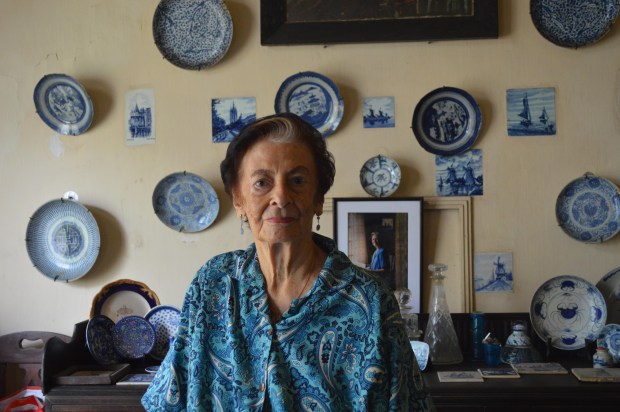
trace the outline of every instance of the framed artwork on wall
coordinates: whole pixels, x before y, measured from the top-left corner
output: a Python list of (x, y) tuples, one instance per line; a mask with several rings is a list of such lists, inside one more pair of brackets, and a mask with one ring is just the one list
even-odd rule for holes
[(394, 290), (400, 287), (406, 287), (412, 291), (414, 312), (419, 313), (422, 293), (421, 280), (422, 248), (422, 218), (423, 198), (393, 198), (385, 199), (363, 198), (333, 198), (334, 236), (338, 249), (347, 255), (353, 263), (375, 273), (381, 278)]
[(260, 12), (261, 16), (261, 45), (286, 45), (387, 42), (404, 41), (426, 41), (498, 38), (498, 0), (473, 0), (451, 1), (429, 0), (425, 1), (363, 0), (261, 0)]

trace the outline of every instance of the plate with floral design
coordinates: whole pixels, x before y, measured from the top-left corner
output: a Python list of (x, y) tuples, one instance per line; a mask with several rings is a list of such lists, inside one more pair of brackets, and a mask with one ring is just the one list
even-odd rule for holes
[(365, 191), (369, 194), (375, 197), (387, 197), (393, 194), (399, 186), (401, 178), (401, 170), (397, 162), (393, 159), (387, 156), (381, 155), (377, 155), (367, 160), (360, 170), (360, 182)]
[(618, 187), (610, 181), (588, 172), (583, 176), (572, 181), (563, 188), (556, 201), (556, 217), (559, 225), (566, 234), (575, 239), (585, 243), (597, 243), (606, 241), (616, 235), (620, 230), (620, 195)]

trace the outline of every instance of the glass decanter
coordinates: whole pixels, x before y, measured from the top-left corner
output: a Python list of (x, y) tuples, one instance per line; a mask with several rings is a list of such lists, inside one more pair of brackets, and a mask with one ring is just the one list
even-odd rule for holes
[(429, 305), (429, 317), (425, 332), (424, 342), (428, 343), (430, 350), (430, 357), (433, 364), (444, 365), (461, 363), (463, 359), (455, 329), (452, 320), (447, 302), (443, 281), (445, 277), (444, 273), (447, 269), (447, 265), (439, 263), (429, 264), (428, 268), (433, 273), (430, 277), (432, 284), (431, 299)]

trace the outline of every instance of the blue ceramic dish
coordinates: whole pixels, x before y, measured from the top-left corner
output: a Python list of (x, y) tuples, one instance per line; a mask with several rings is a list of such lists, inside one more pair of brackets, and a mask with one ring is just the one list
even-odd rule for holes
[(559, 46), (570, 48), (576, 48), (588, 45), (598, 41), (609, 32), (617, 17), (620, 9), (620, 0), (530, 0), (530, 11), (532, 22), (540, 34), (549, 41)]
[(534, 330), (542, 340), (546, 342), (550, 340), (551, 346), (568, 351), (585, 347), (585, 340), (596, 340), (605, 324), (607, 316), (607, 308), (601, 292), (593, 285), (586, 280), (576, 276), (568, 275), (553, 277), (541, 285), (533, 296), (530, 307), (530, 317)]
[(360, 182), (365, 191), (372, 196), (380, 198), (390, 196), (396, 191), (399, 186), (401, 178), (401, 171), (397, 162), (392, 158), (382, 155), (377, 155), (367, 160), (360, 170)]
[(277, 92), (275, 100), (275, 113), (291, 112), (298, 115), (313, 126), (325, 137), (331, 135), (337, 128), (342, 118), (344, 110), (344, 102), (336, 85), (333, 81), (321, 74), (313, 72), (305, 71), (291, 76), (284, 81)]
[(100, 248), (100, 235), (96, 220), (88, 209), (76, 201), (63, 198), (46, 203), (37, 210), (30, 219), (26, 233), (26, 245), (29, 256), (33, 264), (41, 273), (55, 281), (73, 281), (85, 275), (93, 266), (98, 256)]
[(155, 331), (152, 325), (144, 318), (140, 316), (128, 316), (119, 320), (112, 329), (112, 337), (115, 350), (125, 359), (141, 359), (153, 349), (155, 342)]
[(88, 349), (95, 360), (100, 364), (107, 365), (119, 363), (123, 360), (115, 350), (112, 337), (112, 330), (115, 324), (111, 319), (104, 315), (98, 315), (91, 318), (88, 322), (86, 329), (86, 341)]
[(37, 113), (44, 122), (53, 130), (64, 135), (78, 135), (84, 133), (91, 125), (93, 118), (93, 106), (90, 97), (83, 86), (76, 79), (64, 74), (50, 74), (44, 76), (37, 84), (34, 90), (34, 102)]
[(615, 236), (620, 230), (620, 195), (618, 187), (608, 180), (589, 173), (572, 181), (562, 190), (557, 199), (555, 208), (557, 221), (564, 232), (574, 239), (587, 243), (594, 243), (603, 242)]
[(220, 61), (228, 50), (232, 40), (233, 30), (233, 22), (228, 9), (222, 0), (205, 0), (198, 2), (194, 0), (161, 0), (154, 14), (153, 21), (153, 34), (156, 45), (164, 58), (180, 68), (197, 70), (211, 67)]
[(145, 315), (145, 319), (152, 325), (156, 333), (156, 339), (154, 347), (149, 355), (158, 360), (162, 360), (168, 352), (170, 345), (170, 340), (174, 337), (176, 333), (180, 315), (180, 310), (176, 307), (165, 305), (160, 305), (153, 308)]
[(463, 90), (452, 87), (443, 87), (431, 91), (420, 100), (414, 110), (412, 121), (413, 132), (419, 144), (427, 151), (434, 154), (447, 156), (459, 154), (471, 148), (477, 139), (482, 125), (482, 116), (478, 105), (472, 96)]
[(211, 225), (217, 217), (219, 210), (219, 199), (213, 187), (201, 177), (189, 172), (181, 172), (168, 175), (157, 184), (152, 195), (152, 204), (158, 218), (167, 226), (177, 231), (190, 233), (202, 231)]

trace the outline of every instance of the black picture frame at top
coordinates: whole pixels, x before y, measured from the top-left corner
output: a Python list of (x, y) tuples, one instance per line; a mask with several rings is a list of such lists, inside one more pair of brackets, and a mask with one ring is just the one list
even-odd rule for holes
[[(288, 45), (387, 42), (410, 41), (430, 41), (469, 39), (490, 39), (498, 37), (498, 0), (465, 0), (460, 4), (464, 11), (445, 11), (449, 2), (445, 0), (409, 1), (381, 0), (260, 0), (261, 45)], [(397, 18), (393, 10), (387, 15), (384, 7), (401, 8)], [(411, 8), (428, 7), (422, 14)]]
[[(407, 198), (333, 198), (334, 239), (339, 250), (346, 254), (354, 264), (373, 272), (387, 283), (394, 290), (403, 287), (411, 289), (413, 300), (411, 304), (415, 313), (420, 313), (422, 294), (422, 221), (423, 197), (409, 197)], [(379, 238), (373, 242), (373, 237)]]

